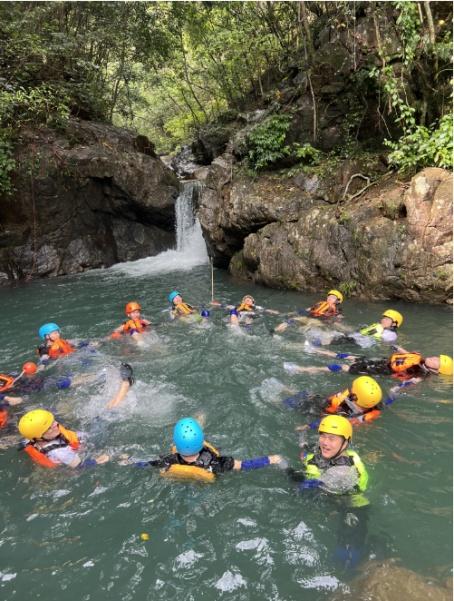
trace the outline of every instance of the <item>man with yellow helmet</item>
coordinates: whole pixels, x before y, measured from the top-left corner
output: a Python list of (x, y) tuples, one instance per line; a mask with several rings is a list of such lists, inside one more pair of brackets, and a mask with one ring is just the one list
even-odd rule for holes
[[(301, 482), (300, 489), (320, 488), (335, 494), (351, 494), (364, 492), (367, 488), (368, 482), (368, 476), (367, 471), (358, 454), (349, 448), (352, 437), (352, 425), (348, 419), (339, 415), (328, 415), (323, 418), (318, 426), (319, 438), (317, 447), (312, 453), (305, 450), (307, 443), (304, 438), (300, 438), (300, 446), (304, 448), (300, 456), (304, 466), (302, 473), (289, 468), (288, 472), (293, 480)], [(337, 479), (340, 488), (333, 486)]]
[[(283, 401), (288, 407), (309, 408), (309, 413), (313, 408), (318, 414), (321, 412), (329, 414), (333, 414), (342, 415), (348, 418), (352, 424), (370, 423), (381, 415), (381, 409), (382, 391), (380, 386), (374, 379), (369, 376), (360, 376), (353, 381), (350, 387), (331, 395), (326, 399), (321, 399), (320, 395), (304, 395), (304, 393), (299, 393), (293, 397), (289, 397)], [(319, 426), (320, 420), (316, 420), (308, 425), (297, 427), (297, 430), (303, 430), (309, 427), (313, 429)]]
[(318, 354), (339, 359), (344, 359), (351, 362), (351, 366), (334, 363), (325, 367), (301, 366), (291, 363), (284, 363), (284, 368), (290, 373), (310, 373), (314, 374), (328, 370), (332, 372), (348, 372), (352, 374), (381, 375), (389, 375), (404, 381), (406, 386), (420, 382), (427, 377), (434, 374), (448, 376), (453, 376), (453, 361), (450, 356), (443, 354), (435, 356), (424, 357), (418, 352), (410, 352), (400, 347), (393, 347), (397, 350), (391, 356), (379, 359), (370, 359), (347, 353), (335, 353), (326, 349), (312, 349)]

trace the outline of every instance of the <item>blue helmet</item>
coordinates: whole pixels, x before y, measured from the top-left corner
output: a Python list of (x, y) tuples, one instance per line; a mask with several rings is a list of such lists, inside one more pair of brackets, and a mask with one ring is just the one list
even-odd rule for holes
[(41, 339), (45, 340), (45, 337), (55, 331), (60, 331), (60, 327), (57, 324), (53, 323), (47, 323), (42, 325), (39, 329), (38, 333)]
[(198, 422), (192, 418), (188, 417), (182, 419), (177, 422), (174, 428), (174, 442), (177, 452), (183, 455), (194, 455), (202, 449), (204, 441), (204, 434), (202, 429)]
[(203, 317), (206, 318), (210, 317), (210, 311), (206, 309), (203, 309), (200, 314), (202, 318)]
[(172, 303), (176, 296), (181, 296), (180, 292), (174, 290), (168, 295), (168, 299), (169, 303)]

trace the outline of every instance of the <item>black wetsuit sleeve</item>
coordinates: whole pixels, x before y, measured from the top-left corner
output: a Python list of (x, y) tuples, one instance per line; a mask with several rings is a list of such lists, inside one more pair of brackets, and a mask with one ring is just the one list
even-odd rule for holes
[(171, 454), (169, 455), (160, 457), (159, 459), (155, 459), (151, 460), (148, 462), (151, 467), (166, 468), (170, 467), (170, 465), (179, 463), (177, 454)]
[(221, 456), (219, 457), (214, 457), (210, 465), (211, 469), (212, 469), (213, 473), (221, 473), (233, 470), (234, 466), (234, 458), (229, 456)]
[(289, 467), (290, 468), (287, 468), (286, 472), (290, 479), (294, 482), (301, 482), (305, 480), (305, 474), (302, 472)]
[(47, 346), (48, 345), (42, 344), (38, 347), (37, 351), (40, 357), (47, 355), (48, 355), (49, 351), (49, 350)]

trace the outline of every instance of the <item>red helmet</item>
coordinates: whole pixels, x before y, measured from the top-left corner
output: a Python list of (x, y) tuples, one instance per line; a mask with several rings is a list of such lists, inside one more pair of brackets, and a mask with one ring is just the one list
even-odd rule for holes
[(141, 307), (140, 304), (134, 301), (130, 302), (128, 302), (125, 307), (125, 311), (126, 315), (127, 315), (132, 312), (138, 310), (136, 311), (141, 311)]
[(23, 372), (28, 375), (32, 375), (36, 373), (37, 371), (37, 365), (33, 362), (27, 362), (23, 364), (22, 370)]

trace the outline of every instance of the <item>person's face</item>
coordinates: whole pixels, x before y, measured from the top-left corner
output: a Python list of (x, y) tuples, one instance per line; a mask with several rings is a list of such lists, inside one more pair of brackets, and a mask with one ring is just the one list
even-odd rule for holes
[(178, 295), (173, 299), (173, 303), (176, 305), (182, 302), (183, 299), (182, 298), (180, 295)]
[(52, 332), (48, 335), (49, 340), (53, 342), (59, 339), (60, 337), (60, 332), (57, 330), (56, 330)]
[(382, 317), (380, 321), (381, 325), (385, 328), (390, 328), (393, 324), (393, 322), (391, 318), (387, 317)]
[(344, 437), (334, 434), (324, 433), (320, 433), (319, 438), (319, 445), (322, 456), (325, 459), (330, 459), (334, 457), (346, 448), (347, 442)]
[(427, 357), (424, 361), (425, 366), (432, 371), (436, 373), (438, 373), (440, 368), (440, 360), (438, 356), (434, 356), (430, 357)]
[(249, 296), (247, 296), (243, 298), (243, 303), (248, 306), (253, 306), (255, 301), (254, 301), (253, 297)]
[(332, 305), (334, 305), (338, 302), (338, 298), (334, 295), (328, 295), (327, 300), (328, 303)]
[(133, 320), (138, 320), (140, 317), (140, 310), (135, 310), (131, 312), (127, 315)]
[(57, 437), (59, 433), (58, 424), (58, 422), (54, 421), (52, 425), (46, 430), (42, 436), (43, 439), (47, 440), (51, 440)]

